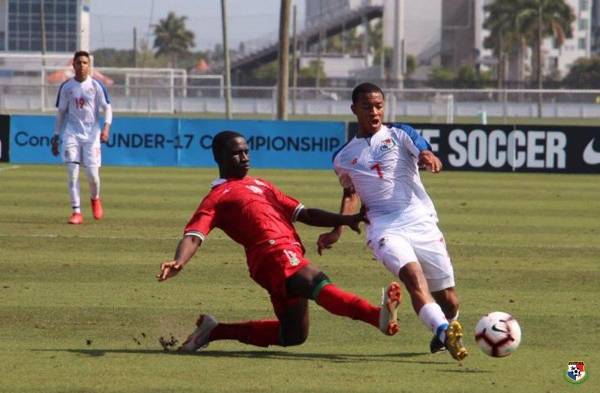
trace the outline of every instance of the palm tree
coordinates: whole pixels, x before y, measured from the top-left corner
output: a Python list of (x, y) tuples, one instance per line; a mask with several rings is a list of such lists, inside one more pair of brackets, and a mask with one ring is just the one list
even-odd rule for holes
[[(498, 60), (497, 70), (498, 82), (498, 87), (501, 88), (506, 77), (506, 68), (507, 62), (514, 64), (518, 64), (522, 71), (523, 55), (526, 43), (524, 38), (518, 31), (516, 23), (515, 15), (520, 9), (522, 0), (505, 0), (501, 1), (496, 1), (485, 6), (484, 9), (488, 15), (482, 26), (491, 33), (484, 39), (484, 47), (493, 50), (494, 54)], [(522, 72), (517, 72), (517, 79), (520, 80), (522, 76)], [(510, 61), (515, 56), (516, 60)]]
[(190, 53), (190, 49), (195, 46), (194, 39), (194, 33), (186, 28), (185, 23), (187, 16), (177, 17), (174, 12), (170, 12), (165, 19), (161, 19), (154, 27), (154, 32), (155, 38), (153, 47), (157, 49), (156, 56), (167, 55), (171, 67), (176, 67), (178, 56)]
[(542, 89), (543, 74), (542, 65), (542, 44), (544, 39), (549, 37), (553, 38), (556, 47), (560, 48), (564, 43), (566, 39), (572, 37), (572, 25), (575, 19), (573, 11), (569, 5), (563, 0), (521, 0), (521, 9), (515, 18), (519, 32), (524, 35), (532, 48), (535, 59), (535, 74), (537, 78), (538, 85), (538, 89)]
[(525, 44), (532, 47), (535, 60), (534, 70), (538, 83), (538, 89), (542, 88), (543, 73), (542, 66), (542, 45), (544, 38), (552, 37), (557, 47), (562, 46), (566, 38), (572, 38), (572, 24), (575, 19), (571, 7), (563, 0), (497, 0), (486, 6), (485, 10), (489, 12), (488, 16), (484, 23), (484, 27), (490, 31), (490, 35), (484, 43), (487, 48), (493, 49), (499, 61), (499, 73), (504, 72), (500, 69), (504, 67), (504, 53), (522, 53), (522, 49)]

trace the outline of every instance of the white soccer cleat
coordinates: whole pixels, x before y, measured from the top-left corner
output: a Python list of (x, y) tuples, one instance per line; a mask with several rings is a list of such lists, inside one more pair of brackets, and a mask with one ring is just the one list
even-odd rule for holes
[(379, 319), (379, 327), (382, 332), (387, 335), (395, 335), (400, 329), (400, 327), (397, 318), (397, 314), (398, 308), (402, 301), (401, 286), (398, 282), (392, 282), (384, 291), (383, 289), (382, 301)]
[(217, 320), (213, 316), (206, 314), (201, 314), (196, 322), (197, 327), (194, 331), (179, 348), (177, 352), (183, 352), (192, 353), (208, 346), (210, 333), (218, 324)]

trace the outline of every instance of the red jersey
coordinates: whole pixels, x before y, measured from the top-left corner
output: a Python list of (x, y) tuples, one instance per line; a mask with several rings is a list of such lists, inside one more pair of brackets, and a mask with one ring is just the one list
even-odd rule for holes
[(304, 206), (292, 197), (286, 195), (274, 186), (266, 181), (247, 176), (241, 179), (218, 180), (213, 183), (213, 187), (207, 196), (203, 199), (185, 228), (184, 235), (191, 235), (198, 236), (204, 239), (214, 227), (221, 228), (231, 239), (244, 246), (247, 254), (264, 246), (289, 244), (298, 243), (301, 247), (301, 241), (293, 225), (298, 213)]

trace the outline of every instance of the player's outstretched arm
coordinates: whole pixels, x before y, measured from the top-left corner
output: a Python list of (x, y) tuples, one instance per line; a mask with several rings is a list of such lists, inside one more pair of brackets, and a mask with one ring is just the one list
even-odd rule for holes
[[(352, 214), (358, 211), (361, 202), (353, 187), (345, 188), (343, 193), (340, 210), (341, 214)], [(317, 250), (320, 256), (323, 250), (332, 248), (332, 245), (338, 241), (342, 233), (342, 226), (336, 226), (329, 232), (324, 233), (320, 235), (317, 241)]]
[(359, 225), (361, 221), (367, 221), (364, 214), (362, 211), (357, 214), (350, 215), (346, 215), (335, 213), (313, 208), (304, 208), (299, 213), (296, 220), (302, 222), (308, 225), (322, 227), (336, 227), (346, 225), (358, 233), (360, 233)]
[(178, 274), (193, 256), (202, 243), (202, 239), (196, 236), (185, 236), (179, 243), (176, 250), (174, 260), (163, 262), (161, 265), (159, 274), (155, 275), (158, 281), (164, 281)]
[(418, 163), (419, 167), (423, 167), (426, 168), (433, 173), (439, 173), (442, 169), (442, 164), (438, 157), (437, 158), (432, 151), (428, 150), (424, 150), (419, 153), (418, 159)]

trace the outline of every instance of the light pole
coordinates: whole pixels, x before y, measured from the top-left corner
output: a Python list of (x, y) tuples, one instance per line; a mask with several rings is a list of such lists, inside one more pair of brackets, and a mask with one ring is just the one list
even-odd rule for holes
[(278, 87), (277, 110), (277, 119), (282, 120), (287, 120), (287, 104), (289, 81), (289, 27), (290, 5), (290, 0), (281, 0), (279, 32), (279, 57), (278, 61), (279, 65), (278, 70)]
[(395, 87), (401, 89), (403, 85), (405, 56), (404, 52), (405, 48), (404, 35), (404, 0), (394, 0), (394, 37), (393, 41), (394, 45), (393, 52), (393, 57), (392, 72), (394, 81), (396, 85)]
[(226, 119), (232, 119), (231, 106), (231, 70), (229, 54), (227, 36), (227, 28), (226, 5), (226, 0), (221, 0), (222, 22), (223, 49), (224, 51), (224, 62), (225, 84), (225, 93)]

